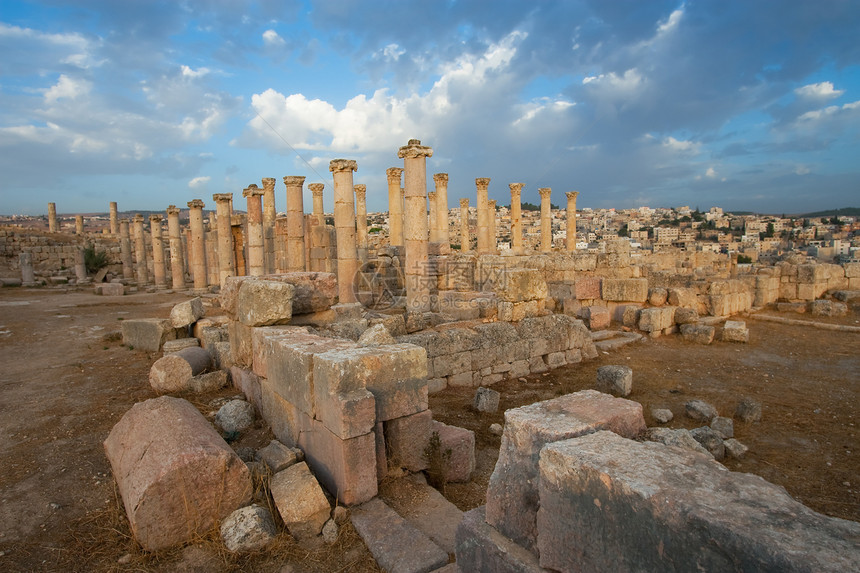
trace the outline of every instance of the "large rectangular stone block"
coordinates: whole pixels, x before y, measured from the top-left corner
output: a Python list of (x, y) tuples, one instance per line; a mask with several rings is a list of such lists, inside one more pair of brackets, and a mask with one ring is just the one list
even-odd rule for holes
[(499, 299), (506, 302), (519, 302), (545, 299), (548, 295), (547, 284), (541, 271), (533, 269), (503, 269), (495, 285), (495, 291)]
[(256, 279), (250, 279), (243, 282), (239, 288), (236, 303), (236, 314), (238, 321), (247, 326), (263, 326), (288, 323), (292, 316), (292, 304), (295, 288), (289, 284), (276, 281)]
[(601, 291), (603, 300), (618, 302), (645, 302), (648, 297), (648, 280), (645, 278), (604, 278), (602, 281)]
[(428, 468), (428, 459), (425, 453), (430, 441), (432, 422), (432, 414), (429, 409), (422, 412), (389, 420), (384, 423), (384, 436), (389, 467), (405, 468), (412, 472), (417, 472)]
[(784, 490), (755, 475), (731, 472), (703, 454), (651, 442), (635, 442), (606, 431), (546, 445), (540, 454), (539, 509), (537, 516), (537, 536), (541, 567), (561, 571), (771, 571), (775, 572), (826, 571), (839, 572), (860, 570), (860, 524), (819, 515), (791, 498)]
[(230, 342), (230, 357), (233, 364), (245, 367), (252, 367), (253, 361), (253, 327), (245, 325), (238, 321), (231, 320), (227, 326), (228, 334)]
[(124, 345), (132, 347), (137, 350), (149, 352), (158, 352), (165, 341), (176, 339), (176, 332), (169, 320), (156, 318), (145, 318), (143, 319), (130, 319), (122, 321), (122, 340)]
[(490, 480), (487, 492), (487, 522), (513, 540), (535, 552), (536, 534), (536, 514), (538, 507), (538, 459), (541, 448), (546, 444), (602, 430), (610, 430), (626, 437), (634, 437), (646, 429), (641, 404), (591, 390), (587, 390), (550, 400), (506, 411), (504, 431), (498, 461)]
[(541, 568), (537, 556), (508, 538), (487, 523), (485, 507), (481, 506), (465, 513), (456, 531), (456, 564), (461, 572), (478, 573), (546, 573), (545, 569)]
[(583, 277), (577, 279), (575, 285), (575, 298), (579, 300), (593, 300), (601, 298), (601, 277)]
[(674, 317), (675, 311), (675, 307), (661, 307), (659, 308), (646, 308), (641, 310), (639, 314), (639, 330), (647, 332), (657, 332), (675, 325)]

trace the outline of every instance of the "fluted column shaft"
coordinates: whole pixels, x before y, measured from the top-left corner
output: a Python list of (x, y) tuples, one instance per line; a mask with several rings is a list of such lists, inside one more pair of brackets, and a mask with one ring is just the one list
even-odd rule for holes
[(53, 202), (48, 202), (48, 218), (49, 232), (56, 232), (58, 228), (57, 219), (56, 204)]
[(431, 311), (429, 265), (426, 172), (426, 157), (432, 157), (433, 151), (429, 146), (422, 146), (420, 140), (414, 139), (398, 150), (398, 157), (404, 159), (405, 198), (404, 202), (405, 218), (403, 231), (406, 255), (406, 266), (405, 273), (407, 297), (407, 312), (426, 312)]
[(185, 289), (185, 285), (184, 258), (183, 254), (182, 237), (179, 216), (181, 210), (172, 204), (166, 209), (168, 226), (168, 240), (170, 253), (170, 257), (172, 284), (172, 289)]
[(566, 220), (566, 247), (569, 252), (576, 251), (576, 244), (577, 240), (576, 233), (576, 203), (578, 191), (566, 192), (567, 201)]
[(82, 215), (75, 215), (75, 233), (81, 236), (84, 232), (84, 220)]
[(275, 178), (262, 178), (263, 190), (263, 220), (264, 254), (264, 264), (265, 274), (276, 273), (275, 252), (275, 223), (277, 215), (276, 209), (275, 190), (276, 181)]
[(460, 251), (463, 252), (469, 251), (471, 248), (469, 228), (469, 198), (460, 198)]
[(243, 190), (243, 195), (246, 199), (247, 207), (247, 237), (248, 259), (248, 276), (261, 276), (265, 274), (265, 250), (263, 226), (263, 210), (262, 199), (265, 191), (253, 184)]
[(208, 283), (207, 278), (207, 271), (205, 247), (205, 240), (202, 210), (204, 206), (203, 200), (195, 199), (187, 203), (189, 210), (189, 225), (191, 234), (190, 257), (193, 276), (193, 284), (195, 290), (202, 290), (206, 289)]
[(490, 180), (489, 178), (476, 178), (477, 198), (477, 254), (488, 254), (490, 251), (489, 222), (488, 199), (488, 187)]
[(449, 252), (450, 248), (450, 239), (448, 209), (448, 196), (447, 192), (448, 182), (448, 173), (438, 173), (433, 176), (435, 185), (436, 195), (436, 217), (438, 232), (438, 240), (443, 246), (443, 252)]
[(118, 215), (117, 202), (109, 202), (109, 223), (110, 235), (117, 236), (119, 232)]
[(287, 244), (286, 255), (287, 271), (306, 271), (305, 230), (303, 200), (303, 185), (306, 177), (300, 176), (285, 176), (283, 180), (286, 187), (287, 211)]
[(388, 185), (389, 213), (389, 238), (391, 246), (403, 246), (403, 195), (401, 189), (401, 177), (403, 170), (402, 168), (394, 167), (386, 170)]
[(333, 174), (334, 186), (334, 217), (337, 242), (337, 266), (339, 302), (345, 304), (357, 302), (354, 285), (359, 266), (356, 242), (353, 172), (357, 170), (357, 164), (354, 160), (340, 159), (330, 161), (330, 170)]
[(497, 228), (497, 223), (496, 200), (488, 200), (489, 237), (490, 241), (489, 246), (492, 253), (497, 253), (497, 238), (496, 234)]
[(218, 257), (219, 283), (223, 288), (226, 278), (236, 275), (234, 259), (232, 234), (231, 225), (231, 213), (232, 193), (220, 193), (213, 195), (213, 199), (216, 203), (217, 246)]
[(541, 199), (540, 221), (541, 239), (541, 245), (540, 250), (543, 252), (550, 252), (552, 247), (551, 214), (551, 188), (540, 188), (539, 191)]
[(136, 214), (133, 219), (134, 246), (136, 265), (136, 280), (139, 285), (143, 285), (147, 284), (149, 279), (148, 274), (145, 243), (144, 226), (143, 228), (144, 219), (142, 215)]
[(427, 193), (429, 208), (429, 239), (431, 243), (439, 243), (439, 235), (437, 217), (437, 210), (436, 191), (431, 191)]
[(354, 185), (356, 212), (356, 219), (357, 247), (359, 250), (360, 259), (365, 260), (368, 246), (367, 227), (366, 187), (367, 186), (363, 184)]
[(162, 229), (162, 224), (163, 216), (156, 214), (149, 215), (153, 258), (153, 271), (155, 286), (158, 288), (166, 288), (166, 274), (164, 254), (164, 245)]
[(131, 240), (129, 226), (129, 220), (125, 218), (119, 222), (120, 230), (120, 244), (121, 258), (123, 273), (123, 278), (128, 279), (132, 279), (134, 276), (134, 267), (132, 255)]
[(522, 227), (521, 204), (521, 191), (524, 185), (523, 183), (511, 183), (509, 185), (511, 192), (511, 223), (512, 249), (518, 254), (522, 253), (523, 249), (522, 242)]

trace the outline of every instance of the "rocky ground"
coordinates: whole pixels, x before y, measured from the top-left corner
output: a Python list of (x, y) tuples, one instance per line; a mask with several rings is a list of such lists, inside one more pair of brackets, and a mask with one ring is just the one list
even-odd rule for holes
[[(118, 335), (123, 318), (167, 317), (173, 304), (189, 298), (184, 294), (137, 294), (115, 299), (59, 289), (0, 289), (0, 455), (4, 470), (0, 475), (0, 569), (10, 571), (378, 571), (357, 533), (347, 524), (334, 545), (299, 546), (283, 533), (267, 552), (238, 557), (227, 554), (214, 533), (191, 546), (159, 554), (146, 554), (133, 543), (101, 444), (114, 424), (135, 403), (155, 396), (148, 383), (148, 371), (156, 356), (123, 347)], [(692, 428), (699, 425), (683, 416), (685, 401), (697, 398), (713, 403), (723, 415), (731, 415), (741, 397), (751, 397), (763, 403), (763, 421), (748, 425), (735, 423), (735, 436), (751, 449), (743, 460), (725, 461), (732, 470), (754, 473), (785, 487), (791, 495), (819, 512), (860, 521), (860, 484), (857, 477), (857, 407), (860, 389), (860, 335), (771, 323), (748, 318), (750, 344), (693, 345), (673, 336), (632, 344), (580, 365), (493, 386), (502, 394), (499, 414), (478, 413), (471, 407), (474, 389), (452, 389), (430, 398), (435, 419), (476, 430), (478, 469), (472, 483), (447, 485), (444, 493), (463, 510), (483, 504), (487, 482), (495, 464), (500, 438), (488, 430), (493, 422), (503, 423), (503, 410), (594, 386), (598, 366), (621, 363), (634, 369), (633, 399), (643, 403), (649, 425), (655, 425), (649, 414), (651, 407), (669, 407), (676, 418), (666, 426)], [(271, 435), (261, 424), (235, 445), (258, 447), (267, 443)], [(229, 389), (191, 399), (206, 414), (213, 399), (236, 394)], [(848, 317), (816, 320), (860, 326), (860, 315), (855, 307)], [(793, 314), (789, 317), (813, 320), (810, 316)]]

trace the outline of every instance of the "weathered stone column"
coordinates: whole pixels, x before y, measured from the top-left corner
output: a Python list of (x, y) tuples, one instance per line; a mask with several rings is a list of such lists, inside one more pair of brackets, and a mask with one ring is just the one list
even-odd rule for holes
[(497, 243), (497, 238), (496, 234), (497, 230), (497, 223), (496, 200), (488, 200), (488, 206), (489, 238), (489, 244), (490, 252), (494, 254), (498, 252)]
[(578, 192), (576, 191), (566, 192), (567, 201), (566, 220), (566, 250), (572, 252), (576, 250), (576, 244), (577, 240), (576, 235), (576, 203)]
[(77, 283), (83, 283), (88, 282), (85, 260), (85, 248), (82, 246), (77, 246), (75, 250), (75, 263), (74, 267)]
[(403, 197), (401, 183), (402, 168), (393, 167), (386, 170), (388, 185), (389, 213), (389, 244), (392, 246), (403, 246)]
[(427, 195), (429, 206), (429, 239), (430, 243), (439, 243), (439, 238), (437, 216), (437, 208), (436, 191), (429, 191)]
[(158, 214), (153, 214), (149, 216), (153, 254), (153, 270), (155, 286), (158, 288), (166, 288), (166, 273), (164, 261), (164, 247), (162, 229), (162, 216)]
[(325, 226), (325, 220), (323, 198), (324, 184), (320, 183), (312, 183), (308, 186), (312, 193), (312, 213), (316, 218), (318, 226), (323, 227)]
[(78, 235), (82, 235), (84, 232), (84, 220), (82, 215), (75, 215), (75, 233)]
[(522, 254), (523, 250), (522, 241), (522, 228), (521, 205), (521, 191), (524, 185), (523, 183), (509, 183), (511, 194), (511, 248), (517, 254)]
[(448, 173), (438, 173), (433, 176), (435, 185), (436, 195), (436, 219), (438, 231), (438, 242), (443, 245), (443, 253), (450, 253), (450, 239), (448, 209), (448, 199), (447, 195), (448, 177)]
[(35, 282), (35, 278), (34, 269), (32, 261), (32, 254), (29, 252), (21, 252), (19, 255), (19, 267), (21, 272), (22, 282), (22, 286), (32, 286)]
[(120, 243), (121, 259), (124, 279), (132, 279), (134, 276), (134, 268), (132, 255), (131, 240), (129, 226), (129, 221), (126, 217), (119, 221), (120, 231)]
[(48, 202), (48, 218), (49, 232), (56, 232), (58, 228), (57, 220), (56, 205), (54, 202)]
[(469, 198), (461, 198), (460, 201), (460, 251), (465, 252), (471, 250), (471, 242), (469, 230)]
[(540, 188), (539, 191), (541, 199), (540, 221), (541, 241), (540, 251), (544, 252), (550, 252), (552, 248), (551, 210), (551, 188)]
[(109, 202), (109, 223), (110, 231), (111, 235), (116, 236), (118, 235), (119, 231), (117, 202)]
[(231, 225), (231, 212), (230, 208), (232, 200), (232, 193), (219, 193), (213, 195), (213, 199), (216, 203), (217, 249), (219, 276), (219, 284), (223, 288), (226, 278), (236, 275), (233, 251), (233, 243)]
[(286, 186), (287, 210), (287, 255), (286, 259), (288, 272), (306, 270), (303, 192), (304, 176), (285, 176), (283, 180)]
[(168, 239), (170, 254), (170, 260), (173, 289), (185, 289), (185, 274), (184, 270), (185, 266), (183, 253), (182, 238), (179, 216), (181, 210), (173, 204), (166, 209), (168, 225)]
[(147, 284), (149, 279), (148, 274), (144, 230), (143, 225), (144, 219), (142, 215), (136, 214), (133, 219), (134, 243), (134, 247), (136, 262), (136, 281), (139, 285), (143, 285)]
[(355, 160), (339, 159), (330, 161), (330, 170), (333, 174), (334, 184), (334, 217), (337, 245), (337, 267), (339, 304), (347, 304), (357, 302), (354, 286), (359, 266), (356, 243), (353, 172), (357, 170), (357, 164)]
[(265, 191), (255, 184), (251, 184), (243, 190), (243, 195), (246, 199), (247, 205), (247, 236), (248, 258), (248, 276), (261, 276), (265, 274), (265, 250), (263, 230), (263, 211), (262, 198)]
[(265, 273), (270, 274), (276, 272), (275, 253), (275, 223), (277, 216), (275, 194), (276, 178), (262, 178), (263, 190), (263, 224)]
[(490, 180), (489, 178), (476, 178), (477, 198), (477, 254), (486, 254), (490, 252), (489, 228), (488, 195), (488, 187)]
[(357, 245), (359, 258), (362, 262), (366, 262), (368, 246), (367, 227), (366, 187), (363, 183), (354, 185), (356, 212), (356, 231)]
[(189, 224), (191, 235), (191, 239), (189, 251), (190, 266), (193, 276), (193, 285), (195, 290), (201, 291), (207, 289), (207, 273), (204, 224), (203, 223), (203, 212), (204, 202), (199, 199), (195, 199), (187, 203), (189, 210)]
[(407, 312), (423, 313), (431, 310), (428, 243), (427, 197), (426, 182), (426, 157), (432, 157), (433, 151), (429, 146), (422, 146), (420, 140), (413, 139), (398, 150), (398, 157), (404, 159), (405, 183), (405, 204), (404, 239), (406, 255), (406, 265), (405, 274), (407, 297)]

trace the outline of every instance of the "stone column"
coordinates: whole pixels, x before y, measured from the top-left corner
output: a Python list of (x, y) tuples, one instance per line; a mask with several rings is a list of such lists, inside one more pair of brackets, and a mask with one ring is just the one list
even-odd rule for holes
[(497, 238), (496, 234), (497, 230), (497, 223), (496, 200), (488, 200), (489, 228), (489, 245), (491, 253), (497, 253)]
[(436, 217), (438, 232), (438, 240), (443, 246), (443, 253), (450, 253), (450, 239), (448, 209), (448, 199), (447, 195), (448, 177), (448, 173), (438, 173), (433, 175), (436, 192)]
[(153, 253), (153, 270), (155, 286), (158, 288), (166, 288), (166, 273), (164, 261), (164, 248), (162, 230), (162, 216), (158, 214), (153, 214), (149, 216), (151, 233), (151, 238)]
[(522, 237), (521, 199), (521, 191), (524, 185), (523, 183), (510, 183), (509, 185), (511, 192), (511, 248), (517, 254), (523, 254)]
[(243, 190), (243, 195), (247, 202), (247, 236), (248, 258), (248, 276), (261, 276), (265, 274), (265, 249), (263, 229), (263, 211), (262, 198), (265, 192), (255, 184), (251, 185)]
[(49, 232), (56, 232), (58, 228), (57, 220), (56, 205), (54, 202), (48, 202), (48, 218)]
[(82, 246), (77, 246), (75, 250), (75, 264), (74, 268), (76, 276), (77, 283), (81, 284), (82, 283), (88, 282), (87, 272), (85, 262), (85, 248)]
[(179, 216), (181, 210), (174, 205), (170, 205), (166, 208), (168, 227), (168, 239), (170, 255), (170, 261), (172, 280), (172, 288), (177, 290), (185, 288), (184, 258), (182, 244), (182, 237)]
[(476, 178), (477, 198), (477, 254), (486, 254), (490, 252), (489, 228), (488, 193), (489, 178)]
[(429, 241), (432, 243), (439, 243), (439, 238), (437, 216), (437, 199), (435, 190), (427, 193), (429, 205)]
[(263, 224), (265, 273), (270, 274), (276, 272), (275, 253), (275, 223), (277, 216), (275, 196), (275, 192), (276, 178), (262, 178), (263, 190)]
[(339, 159), (330, 161), (330, 170), (333, 174), (334, 184), (334, 217), (337, 245), (337, 267), (339, 303), (344, 304), (356, 303), (357, 299), (354, 286), (359, 265), (356, 243), (356, 223), (355, 218), (353, 172), (357, 170), (357, 164), (355, 160)]
[(388, 182), (389, 216), (389, 244), (392, 246), (403, 246), (403, 196), (400, 183), (403, 168), (393, 167), (386, 170)]
[(118, 235), (119, 231), (117, 202), (109, 202), (109, 218), (110, 231), (111, 235), (116, 236)]
[(471, 250), (471, 242), (469, 230), (469, 198), (461, 198), (460, 201), (460, 251), (465, 252)]
[(78, 235), (82, 235), (84, 232), (84, 220), (82, 215), (75, 215), (75, 233)]
[(230, 207), (232, 200), (232, 193), (219, 193), (213, 195), (213, 199), (216, 203), (217, 244), (217, 250), (219, 274), (219, 283), (222, 288), (224, 285), (225, 279), (236, 274), (233, 252), (233, 245), (231, 223), (231, 214)]
[(304, 176), (285, 176), (283, 180), (287, 190), (287, 243), (286, 260), (288, 272), (299, 271), (306, 271), (305, 233), (304, 224), (303, 192)]
[(356, 212), (356, 235), (359, 258), (362, 262), (366, 262), (368, 246), (367, 227), (366, 187), (367, 186), (363, 184), (354, 185)]
[(190, 268), (192, 269), (194, 289), (200, 291), (205, 290), (207, 286), (207, 272), (203, 218), (203, 212), (204, 202), (199, 199), (195, 199), (187, 203), (189, 210), (189, 224), (191, 235), (191, 241), (189, 250)]
[[(19, 255), (19, 265), (21, 273), (23, 286), (32, 286), (35, 282), (35, 278), (34, 269), (32, 261), (32, 254), (29, 252), (21, 252)], [(54, 205), (52, 203), (48, 205)]]
[(550, 252), (552, 248), (551, 210), (551, 188), (540, 188), (539, 191), (541, 199), (540, 221), (541, 241), (540, 252)]
[(316, 219), (318, 226), (323, 227), (325, 226), (325, 222), (323, 198), (324, 184), (320, 183), (312, 183), (308, 185), (312, 193), (312, 213)]
[(133, 219), (134, 243), (134, 248), (136, 260), (136, 280), (139, 285), (143, 285), (147, 284), (149, 279), (146, 256), (145, 239), (143, 224), (144, 220), (143, 215), (136, 214)]
[(129, 230), (129, 219), (125, 218), (119, 221), (120, 231), (120, 241), (121, 259), (124, 279), (132, 279), (134, 276), (134, 270), (132, 254), (130, 231)]
[(420, 140), (413, 139), (398, 150), (398, 157), (404, 159), (405, 183), (405, 219), (403, 228), (406, 257), (406, 266), (405, 273), (407, 297), (407, 312), (423, 313), (431, 310), (428, 243), (427, 197), (426, 184), (426, 157), (432, 157), (433, 151), (429, 146), (422, 146)]
[(566, 247), (567, 251), (572, 252), (576, 250), (576, 200), (578, 195), (577, 191), (566, 192), (567, 201), (566, 220)]

